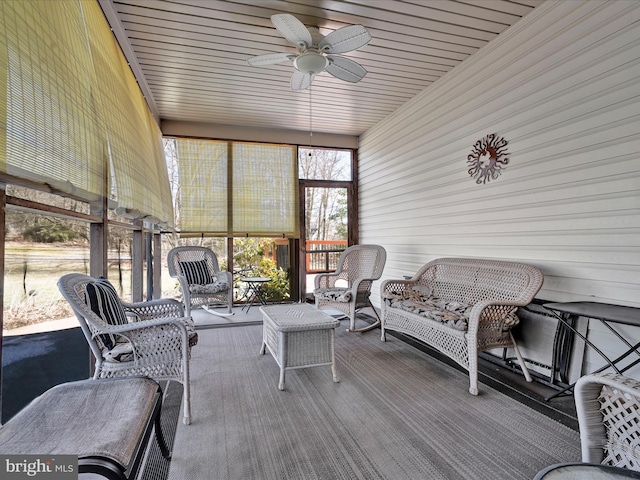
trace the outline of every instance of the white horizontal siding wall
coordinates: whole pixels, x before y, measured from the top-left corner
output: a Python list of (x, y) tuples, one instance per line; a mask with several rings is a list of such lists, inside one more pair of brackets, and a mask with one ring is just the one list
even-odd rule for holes
[[(554, 301), (589, 300), (640, 307), (640, 2), (635, 0), (550, 1), (536, 8), (532, 13), (360, 138), (360, 241), (384, 245), (389, 256), (382, 279), (412, 275), (421, 265), (439, 256), (476, 257), (522, 261), (540, 267), (546, 276), (539, 298)], [(476, 141), (494, 132), (508, 141), (509, 162), (498, 179), (479, 185), (468, 175), (466, 159)], [(379, 306), (379, 290), (374, 287), (373, 302)]]

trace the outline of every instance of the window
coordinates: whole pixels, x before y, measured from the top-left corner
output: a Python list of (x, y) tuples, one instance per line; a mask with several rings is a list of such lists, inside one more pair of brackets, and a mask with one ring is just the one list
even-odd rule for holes
[(177, 170), (170, 183), (174, 183), (173, 191), (175, 195), (176, 216), (181, 236), (219, 236), (236, 237), (277, 236), (283, 238), (298, 238), (299, 232), (296, 146), (288, 145), (189, 139), (168, 139), (167, 142), (175, 142), (175, 148), (165, 143), (165, 153), (172, 153), (173, 158), (167, 158), (170, 172)]
[(299, 171), (299, 179), (320, 180), (352, 181), (352, 152), (348, 150), (322, 149), (303, 147), (300, 147), (298, 155)]

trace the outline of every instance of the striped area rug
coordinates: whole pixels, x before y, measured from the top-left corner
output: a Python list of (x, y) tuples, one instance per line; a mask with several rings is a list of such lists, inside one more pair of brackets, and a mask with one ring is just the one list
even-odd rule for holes
[(276, 479), (429, 479), (485, 479), (500, 480), (531, 479), (548, 464), (580, 460), (579, 434), (481, 383), (479, 396), (468, 395), (468, 376), (393, 337), (381, 343), (378, 330), (360, 334), (346, 333), (343, 323), (336, 333), (336, 353), (341, 383), (333, 383), (330, 367), (316, 367), (286, 372), (286, 391), (277, 390), (279, 368), (270, 354), (260, 355), (262, 326), (249, 326), (201, 330), (199, 344), (194, 348), (191, 362), (192, 424), (188, 426), (178, 423), (169, 474), (169, 480)]

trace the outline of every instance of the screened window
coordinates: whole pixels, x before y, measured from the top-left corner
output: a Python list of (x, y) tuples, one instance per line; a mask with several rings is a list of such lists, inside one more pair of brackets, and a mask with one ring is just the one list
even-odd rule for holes
[(83, 4), (96, 76), (100, 81), (95, 85), (99, 92), (100, 112), (105, 124), (109, 148), (110, 170), (113, 176), (110, 193), (119, 208), (119, 213), (131, 217), (138, 217), (148, 215), (163, 221), (170, 221), (173, 216), (166, 168), (162, 150), (162, 135), (148, 108), (134, 76), (121, 52), (118, 44), (106, 23), (98, 2)]
[(175, 151), (175, 159), (169, 158), (170, 170), (177, 169), (178, 185), (174, 187), (176, 214), (181, 236), (214, 235), (233, 237), (258, 236), (271, 236), (297, 238), (299, 232), (296, 146), (285, 145), (189, 139), (175, 139), (175, 149), (165, 146), (165, 152)]
[(129, 217), (152, 217), (160, 221), (172, 221), (171, 199), (162, 150), (161, 133), (151, 114), (122, 53), (97, 2), (93, 0), (23, 0), (19, 1), (0, 1), (0, 172), (12, 179), (27, 180), (62, 193), (91, 202), (107, 196)]
[(352, 181), (352, 152), (348, 150), (309, 148), (300, 147), (298, 155), (299, 171), (299, 179), (318, 180), (347, 181)]
[(6, 137), (6, 149), (0, 150), (0, 165), (6, 174), (40, 183), (47, 183), (62, 192), (73, 194), (90, 202), (103, 193), (103, 159), (106, 152), (105, 132), (93, 98), (93, 87), (96, 83), (82, 17), (82, 11), (78, 2), (23, 2), (0, 2), (0, 81), (0, 101), (2, 105), (0, 124), (0, 136)]

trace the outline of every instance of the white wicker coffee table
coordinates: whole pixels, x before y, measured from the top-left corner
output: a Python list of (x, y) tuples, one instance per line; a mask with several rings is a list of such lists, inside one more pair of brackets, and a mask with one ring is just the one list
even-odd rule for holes
[(285, 370), (317, 366), (330, 365), (332, 370), (334, 382), (339, 382), (335, 361), (334, 349), (335, 341), (335, 329), (340, 322), (309, 304), (295, 304), (264, 306), (260, 308), (263, 315), (263, 341), (260, 354), (265, 354), (267, 347), (280, 367), (279, 390), (285, 390)]

